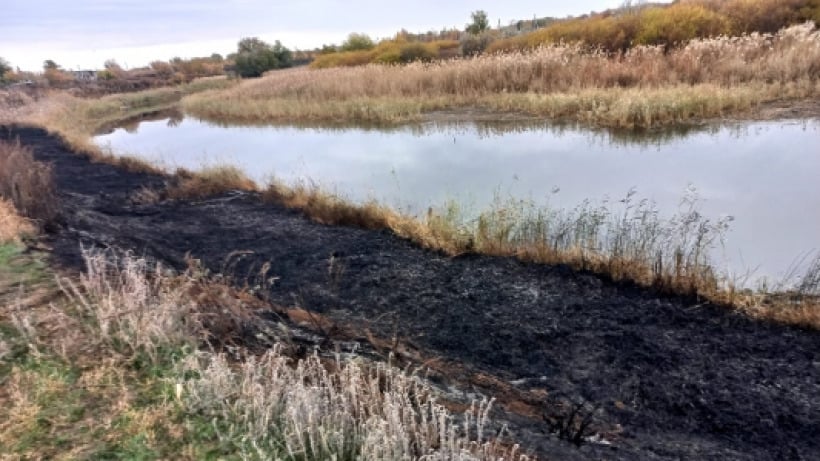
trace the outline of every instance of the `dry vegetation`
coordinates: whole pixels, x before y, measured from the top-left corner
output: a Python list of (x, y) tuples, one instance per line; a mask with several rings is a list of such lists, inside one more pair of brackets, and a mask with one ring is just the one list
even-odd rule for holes
[(50, 167), (35, 161), (30, 150), (21, 146), (17, 143), (8, 143), (0, 141), (0, 198), (5, 197), (25, 216), (34, 220), (42, 226), (46, 226), (53, 223), (57, 219), (58, 207)]
[(428, 61), (452, 58), (459, 55), (460, 42), (455, 40), (437, 40), (429, 42), (415, 42), (400, 38), (383, 41), (373, 48), (368, 50), (337, 52), (318, 56), (311, 64), (311, 67), (318, 69), (336, 67), (346, 67), (359, 66), (367, 64), (394, 64), (407, 63), (415, 61)]
[(0, 245), (12, 243), (19, 243), (21, 238), (34, 232), (34, 228), (28, 220), (20, 216), (14, 207), (13, 203), (3, 198), (0, 198)]
[(574, 43), (608, 52), (622, 52), (639, 45), (663, 46), (667, 49), (686, 43), (691, 40), (722, 36), (737, 36), (754, 33), (774, 33), (783, 28), (808, 21), (820, 22), (820, 3), (816, 0), (679, 0), (670, 5), (633, 6), (590, 16), (558, 21), (542, 29), (526, 34), (495, 41), (488, 47), (488, 52), (534, 49), (540, 46), (561, 43)]
[(820, 34), (811, 23), (786, 29), (774, 35), (756, 34), (741, 37), (694, 40), (681, 48), (667, 51), (661, 46), (640, 46), (616, 55), (578, 45), (547, 46), (528, 51), (492, 55), (434, 63), (415, 63), (404, 66), (371, 66), (318, 70), (302, 69), (271, 73), (266, 77), (225, 90), (205, 92), (184, 98), (183, 107), (192, 114), (221, 121), (258, 122), (283, 122), (306, 121), (396, 123), (417, 120), (426, 112), (447, 109), (467, 108), (495, 112), (507, 112), (576, 120), (611, 127), (652, 127), (746, 112), (765, 102), (818, 96), (820, 76)]
[(436, 400), (436, 392), (419, 377), (383, 364), (322, 358), (315, 354), (303, 359), (290, 358), (279, 345), (257, 357), (240, 348), (229, 354), (217, 352), (219, 343), (213, 341), (214, 323), (236, 326), (222, 330), (236, 334), (253, 301), (245, 295), (215, 284), (194, 267), (179, 276), (135, 258), (118, 259), (101, 252), (86, 252), (87, 272), (77, 279), (59, 278), (51, 304), (34, 306), (4, 305), (0, 313), (0, 380), (0, 441), (7, 455), (23, 458), (77, 459), (255, 459), (314, 460), (394, 459), (469, 460), (526, 459), (515, 453), (517, 448), (499, 445), (484, 433), (491, 402), (478, 403), (457, 419)]
[(175, 107), (184, 96), (207, 90), (227, 88), (236, 83), (223, 77), (200, 78), (184, 85), (147, 90), (138, 92), (108, 95), (98, 98), (80, 98), (63, 91), (55, 91), (33, 98), (19, 91), (0, 93), (0, 123), (38, 126), (58, 135), (76, 151), (88, 155), (93, 159), (103, 160), (136, 171), (159, 172), (159, 169), (132, 158), (117, 157), (103, 151), (90, 138), (101, 129), (142, 114), (159, 111)]

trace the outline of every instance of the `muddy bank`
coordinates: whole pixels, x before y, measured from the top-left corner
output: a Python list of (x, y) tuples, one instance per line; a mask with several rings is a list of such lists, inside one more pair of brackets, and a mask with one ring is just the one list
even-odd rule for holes
[[(766, 102), (761, 104), (753, 110), (721, 117), (689, 120), (677, 126), (643, 129), (649, 132), (661, 130), (685, 130), (701, 126), (722, 124), (728, 122), (739, 122), (820, 119), (820, 99), (814, 98), (784, 100)], [(423, 114), (420, 123), (473, 123), (477, 122), (502, 123), (525, 123), (543, 124), (547, 122), (557, 124), (578, 125), (577, 121), (571, 118), (563, 120), (546, 120), (542, 117), (525, 114), (502, 112), (498, 112), (479, 107), (436, 111)], [(589, 129), (603, 129), (593, 124)], [(611, 130), (616, 132), (629, 130)]]
[[(503, 392), (521, 394), (506, 413), (522, 441), (547, 459), (818, 459), (820, 448), (820, 333), (754, 321), (731, 311), (678, 298), (664, 298), (630, 285), (619, 285), (565, 268), (526, 264), (510, 259), (469, 255), (453, 259), (421, 249), (388, 233), (315, 224), (293, 211), (262, 203), (252, 194), (234, 193), (199, 201), (167, 201), (152, 205), (136, 205), (130, 198), (143, 187), (163, 188), (165, 177), (125, 172), (104, 164), (93, 164), (64, 148), (60, 141), (37, 129), (0, 129), (0, 138), (15, 138), (33, 149), (37, 159), (54, 164), (63, 218), (62, 229), (52, 237), (55, 257), (64, 264), (79, 265), (78, 243), (118, 247), (151, 256), (176, 267), (183, 267), (188, 252), (214, 272), (226, 272), (251, 285), (260, 284), (263, 277), (278, 277), (266, 294), (276, 303), (312, 310), (362, 336), (373, 335), (412, 349), (409, 353), (437, 365), (440, 374), (459, 373), (479, 391), (505, 388)], [(556, 401), (586, 403), (581, 412), (591, 414), (598, 434), (610, 445), (585, 443), (579, 448), (557, 437)]]

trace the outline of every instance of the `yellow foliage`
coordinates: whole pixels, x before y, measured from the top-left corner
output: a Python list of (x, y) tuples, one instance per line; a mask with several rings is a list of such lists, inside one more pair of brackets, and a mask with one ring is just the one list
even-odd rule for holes
[(382, 41), (375, 48), (368, 50), (352, 51), (332, 53), (319, 56), (310, 66), (317, 69), (337, 67), (348, 67), (359, 66), (372, 63), (383, 64), (392, 64), (405, 63), (420, 60), (425, 61), (450, 58), (458, 56), (459, 42), (454, 40), (441, 40), (430, 42), (410, 42), (400, 36), (395, 39)]
[(663, 45), (667, 47), (687, 42), (693, 39), (713, 37), (720, 35), (739, 35), (752, 32), (773, 33), (785, 27), (812, 20), (820, 24), (820, 0), (681, 0), (668, 6), (655, 6), (633, 11), (624, 10), (557, 22), (547, 27), (528, 34), (496, 41), (488, 47), (488, 52), (506, 52), (523, 50), (559, 43), (579, 43), (608, 51), (625, 51), (635, 45)]
[(636, 38), (636, 43), (646, 45), (663, 45), (668, 46), (685, 43), (696, 38), (705, 38), (728, 34), (730, 30), (730, 21), (724, 16), (699, 5), (687, 4), (677, 4), (667, 8), (648, 8), (642, 14), (640, 31)]

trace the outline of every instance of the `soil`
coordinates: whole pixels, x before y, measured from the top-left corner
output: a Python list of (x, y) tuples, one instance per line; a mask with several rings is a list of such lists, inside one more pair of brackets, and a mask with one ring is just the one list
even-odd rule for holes
[[(468, 255), (452, 258), (420, 248), (387, 232), (317, 224), (293, 210), (260, 201), (256, 195), (236, 192), (198, 201), (166, 201), (141, 206), (130, 198), (143, 187), (163, 188), (168, 178), (126, 171), (79, 156), (42, 130), (27, 128), (0, 129), (0, 138), (19, 138), (22, 144), (32, 148), (38, 161), (53, 163), (63, 222), (50, 239), (55, 260), (70, 267), (80, 268), (79, 244), (113, 247), (152, 257), (174, 267), (184, 267), (187, 254), (199, 259), (210, 271), (231, 274), (238, 283), (257, 284), (262, 266), (269, 264), (267, 275), (279, 277), (266, 293), (274, 303), (311, 310), (321, 316), (317, 329), (327, 321), (376, 347), (388, 348), (409, 361), (425, 361), (442, 384), (457, 383), (462, 395), (491, 394), (499, 399), (497, 415), (508, 424), (516, 439), (543, 459), (627, 459), (820, 460), (820, 332), (753, 320), (735, 311), (684, 298), (661, 296), (651, 291), (558, 266), (527, 264), (513, 259)], [(588, 416), (592, 423), (578, 445), (571, 443), (572, 432), (560, 428)], [(581, 410), (573, 418), (573, 403)]]

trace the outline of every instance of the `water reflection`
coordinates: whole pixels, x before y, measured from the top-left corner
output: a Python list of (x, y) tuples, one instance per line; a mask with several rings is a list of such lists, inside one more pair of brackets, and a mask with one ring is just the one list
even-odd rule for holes
[(129, 123), (130, 132), (119, 128), (97, 138), (99, 144), (110, 145), (115, 152), (136, 155), (173, 167), (195, 168), (225, 162), (241, 167), (254, 179), (263, 183), (273, 175), (286, 182), (309, 180), (358, 202), (372, 197), (412, 213), (422, 213), (430, 206), (456, 199), (470, 212), (483, 209), (497, 197), (513, 197), (570, 209), (588, 199), (617, 205), (617, 199), (634, 188), (640, 197), (654, 201), (662, 212), (674, 215), (685, 192), (694, 185), (702, 198), (701, 211), (715, 220), (728, 215), (736, 218), (718, 257), (735, 273), (757, 268), (754, 275), (778, 276), (787, 272), (796, 258), (820, 244), (820, 183), (816, 180), (820, 169), (820, 121), (708, 125), (638, 133), (583, 129), (573, 125), (549, 125), (541, 121), (447, 123), (431, 122), (420, 125), (388, 128), (364, 127), (355, 128), (292, 126), (216, 126), (180, 115), (157, 114), (158, 120), (143, 119)]

